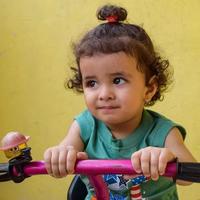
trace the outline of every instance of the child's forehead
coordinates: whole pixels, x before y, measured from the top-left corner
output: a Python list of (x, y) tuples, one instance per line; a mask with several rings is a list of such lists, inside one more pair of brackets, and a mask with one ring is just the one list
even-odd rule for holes
[(138, 73), (138, 68), (136, 59), (134, 57), (126, 55), (125, 53), (116, 53), (112, 54), (105, 54), (97, 55), (89, 57), (83, 57), (80, 61), (80, 70), (83, 77), (88, 76), (98, 75), (102, 74), (111, 76), (122, 75), (130, 76), (130, 74), (137, 73)]
[(137, 65), (137, 61), (136, 57), (132, 56), (120, 51), (120, 52), (106, 54), (102, 53), (98, 53), (91, 56), (84, 56), (80, 58), (80, 66), (91, 65), (99, 65), (110, 66), (115, 65), (119, 67), (122, 66), (122, 67), (128, 65)]

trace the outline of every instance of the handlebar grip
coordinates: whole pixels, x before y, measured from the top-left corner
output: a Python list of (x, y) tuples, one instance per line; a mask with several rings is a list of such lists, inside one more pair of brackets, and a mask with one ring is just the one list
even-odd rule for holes
[(200, 183), (200, 163), (183, 162), (182, 163), (178, 163), (178, 170), (176, 178), (179, 179), (187, 181), (196, 182), (196, 183)]
[(0, 173), (7, 172), (8, 172), (9, 167), (8, 163), (1, 163), (0, 166)]
[(0, 182), (10, 181), (11, 179), (10, 175), (9, 174), (9, 165), (6, 163), (1, 163), (0, 166)]

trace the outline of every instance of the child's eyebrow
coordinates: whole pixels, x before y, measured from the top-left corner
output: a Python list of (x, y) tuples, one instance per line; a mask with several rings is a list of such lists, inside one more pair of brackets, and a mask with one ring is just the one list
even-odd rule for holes
[(120, 76), (131, 77), (131, 74), (127, 73), (123, 71), (119, 72), (111, 73), (108, 75), (116, 77), (114, 76)]
[[(111, 77), (122, 76), (128, 77), (132, 77), (132, 75), (126, 72), (122, 71), (118, 72), (110, 73), (106, 74)], [(93, 75), (89, 75), (84, 77), (83, 75), (82, 80), (85, 81), (93, 79), (97, 79), (97, 76)]]
[(96, 76), (84, 76), (86, 77), (82, 77), (82, 78), (84, 81), (94, 79), (96, 79)]

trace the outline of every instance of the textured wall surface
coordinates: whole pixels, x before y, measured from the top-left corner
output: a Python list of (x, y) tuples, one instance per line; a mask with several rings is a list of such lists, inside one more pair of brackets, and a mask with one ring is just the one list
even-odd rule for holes
[[(69, 66), (73, 66), (73, 59), (70, 46), (75, 41), (90, 28), (100, 23), (95, 18), (96, 8), (109, 1), (99, 0), (0, 0), (0, 138), (8, 131), (17, 130), (32, 137), (29, 144), (32, 148), (32, 154), (35, 160), (43, 159), (43, 152), (47, 147), (57, 144), (64, 136), (74, 116), (85, 108), (82, 96), (64, 89), (64, 80), (70, 73)], [(200, 6), (200, 0), (139, 0), (114, 0), (109, 2), (118, 4), (127, 8), (129, 13), (128, 18), (129, 22), (142, 25), (151, 37), (157, 49), (164, 57), (168, 58), (174, 68), (175, 80), (173, 87), (166, 95), (164, 101), (155, 105), (152, 109), (160, 112), (185, 126), (187, 133), (186, 143), (196, 158), (200, 161), (200, 131), (200, 85), (199, 81), (200, 71), (200, 14), (199, 10)], [(0, 200), (45, 200), (66, 199), (66, 192), (72, 176), (62, 179), (54, 179), (48, 176), (35, 176), (20, 184), (8, 183), (0, 183)], [(180, 200), (200, 200), (200, 184), (194, 184), (188, 187), (179, 187)], [(2, 152), (0, 152), (0, 162), (6, 161)]]

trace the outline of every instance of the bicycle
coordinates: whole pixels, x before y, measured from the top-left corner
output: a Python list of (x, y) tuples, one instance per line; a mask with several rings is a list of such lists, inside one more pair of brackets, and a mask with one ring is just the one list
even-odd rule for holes
[[(109, 160), (79, 160), (76, 162), (74, 174), (82, 174), (87, 175), (95, 191), (96, 197), (99, 200), (109, 200), (109, 192), (106, 184), (103, 179), (102, 174), (117, 174), (138, 175), (142, 175), (136, 173), (132, 165), (130, 160)], [(14, 149), (18, 156), (12, 156), (16, 154), (9, 154), (8, 158), (12, 158), (6, 163), (0, 163), (0, 182), (9, 181), (14, 181), (15, 183), (19, 183), (23, 181), (27, 178), (36, 175), (48, 174), (45, 167), (44, 161), (32, 161), (32, 158), (30, 154), (30, 149), (26, 144), (27, 139), (21, 136), (21, 141), (26, 142), (22, 144), (15, 141), (14, 147), (9, 145), (9, 149)], [(167, 164), (166, 170), (164, 176), (168, 177), (172, 177), (174, 179), (178, 179), (193, 182), (200, 183), (200, 163), (196, 163), (182, 162), (175, 161)]]

